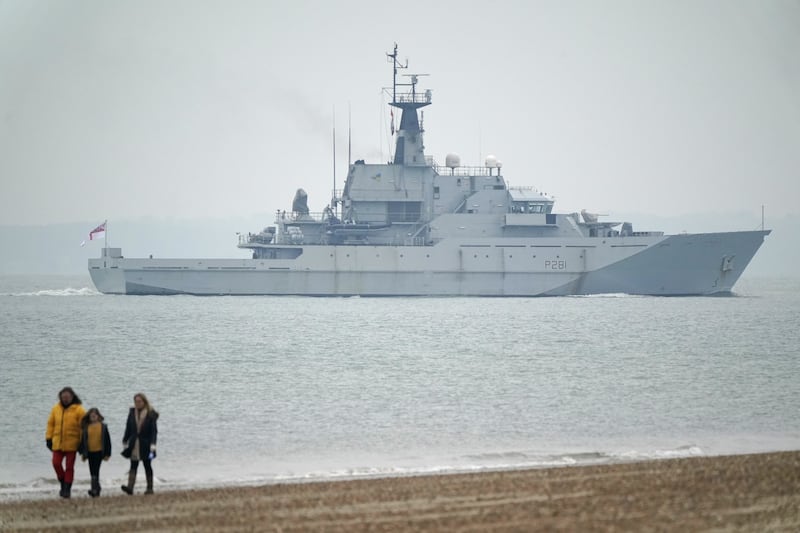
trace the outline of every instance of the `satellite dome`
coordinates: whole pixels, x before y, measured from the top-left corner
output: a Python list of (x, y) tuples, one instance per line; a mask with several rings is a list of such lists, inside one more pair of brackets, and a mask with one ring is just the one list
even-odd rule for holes
[(493, 155), (488, 155), (485, 160), (485, 166), (488, 168), (496, 168), (497, 166), (497, 158)]
[(451, 168), (451, 169), (456, 168), (460, 166), (460, 155), (453, 153), (451, 153), (446, 155), (446, 167)]

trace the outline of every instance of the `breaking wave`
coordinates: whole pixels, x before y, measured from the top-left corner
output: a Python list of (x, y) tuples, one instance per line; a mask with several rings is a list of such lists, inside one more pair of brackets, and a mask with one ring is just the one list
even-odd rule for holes
[(623, 293), (602, 293), (600, 294), (577, 295), (573, 295), (567, 296), (573, 298), (646, 298), (650, 296), (645, 295), (639, 295)]
[[(380, 464), (356, 466), (330, 465), (313, 468), (258, 474), (254, 474), (250, 466), (231, 467), (221, 476), (210, 475), (198, 476), (195, 470), (182, 470), (179, 466), (174, 478), (155, 477), (160, 490), (193, 489), (232, 486), (246, 486), (293, 482), (324, 481), (350, 479), (481, 472), (526, 469), (552, 468), (627, 463), (654, 460), (706, 456), (706, 452), (698, 445), (691, 444), (675, 448), (605, 452), (595, 451), (560, 453), (546, 453), (526, 451), (505, 451), (462, 455), (442, 461), (425, 460), (415, 464), (397, 464), (391, 461)], [(55, 498), (56, 479), (47, 477), (37, 477), (24, 482), (0, 483), (0, 501), (25, 500)], [(103, 486), (116, 486), (123, 480), (122, 476), (113, 474), (102, 479)], [(81, 490), (88, 487), (88, 480), (78, 479), (75, 486)]]

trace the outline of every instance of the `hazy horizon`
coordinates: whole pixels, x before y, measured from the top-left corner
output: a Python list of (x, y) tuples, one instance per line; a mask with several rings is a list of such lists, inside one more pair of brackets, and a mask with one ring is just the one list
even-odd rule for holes
[(362, 1), (274, 3), (30, 1), (0, 2), (0, 164), (0, 225), (41, 225), (147, 217), (249, 217), (289, 207), (296, 188), (306, 188), (311, 209), (318, 212), (329, 201), (333, 178), (332, 131), (335, 107), (337, 180), (343, 184), (348, 158), (348, 107), (352, 126), (352, 159), (385, 162), (390, 152), (388, 110), (380, 89), (391, 83), (391, 69), (384, 57), (396, 41), (411, 73), (425, 73), (420, 86), (433, 90), (433, 105), (425, 109), (426, 152), (442, 163), (449, 152), (459, 153), (464, 164), (478, 165), (489, 152), (504, 162), (504, 176), (513, 185), (532, 185), (555, 196), (558, 212), (644, 213), (665, 218), (698, 213), (746, 212), (758, 217), (764, 204), (769, 218), (799, 214), (800, 124), (800, 2), (496, 2), (487, 10), (470, 9), (457, 2), (408, 2), (388, 15), (385, 5)]

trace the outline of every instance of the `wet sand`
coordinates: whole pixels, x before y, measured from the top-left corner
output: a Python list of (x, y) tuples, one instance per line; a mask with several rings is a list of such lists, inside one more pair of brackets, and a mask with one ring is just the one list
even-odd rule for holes
[(118, 487), (106, 487), (101, 498), (93, 500), (83, 496), (74, 499), (0, 503), (0, 531), (302, 531), (309, 530), (342, 531), (708, 531), (800, 531), (800, 451), (719, 457), (675, 459), (625, 464), (372, 479), (165, 492), (144, 496), (140, 485), (134, 497), (123, 495)]

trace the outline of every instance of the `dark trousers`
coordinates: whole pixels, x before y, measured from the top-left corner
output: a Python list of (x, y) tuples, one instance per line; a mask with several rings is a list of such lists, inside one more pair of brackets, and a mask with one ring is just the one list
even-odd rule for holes
[[(148, 459), (144, 459), (142, 462), (144, 466), (145, 472), (147, 476), (152, 476), (152, 470), (151, 461)], [(138, 469), (139, 461), (131, 460), (131, 466), (130, 470), (135, 473), (136, 473)]]
[[(52, 463), (57, 476), (58, 480), (67, 483), (72, 483), (74, 478), (74, 467), (76, 452), (74, 451), (68, 451), (54, 450), (52, 454)], [(65, 467), (61, 465), (65, 459)]]
[(88, 452), (88, 460), (90, 472), (91, 477), (99, 477), (99, 473), (101, 464), (103, 459), (103, 454), (102, 450), (97, 452)]

